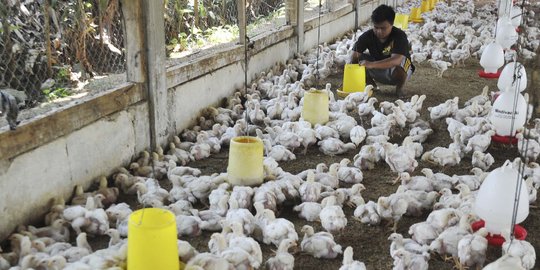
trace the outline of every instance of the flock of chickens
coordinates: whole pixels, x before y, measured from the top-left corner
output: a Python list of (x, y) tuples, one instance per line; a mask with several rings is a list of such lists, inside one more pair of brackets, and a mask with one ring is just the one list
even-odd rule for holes
[[(319, 60), (314, 50), (289, 60), (285, 67), (278, 65), (260, 76), (245, 93), (237, 92), (228, 99), (224, 107), (203, 109), (197, 125), (172, 139), (166, 151), (159, 147), (152, 153), (144, 151), (128, 168), (121, 168), (109, 179), (101, 176), (96, 190), (86, 192), (79, 186), (69, 204), (60, 199), (55, 200), (45, 218), (45, 227), (21, 226), (9, 238), (10, 250), (0, 254), (0, 269), (126, 269), (128, 216), (134, 211), (129, 204), (117, 201), (120, 193), (135, 196), (141, 206), (168, 209), (176, 215), (178, 237), (200, 235), (202, 231), (212, 231), (207, 252), (198, 251), (185, 241), (178, 240), (179, 256), (188, 269), (293, 269), (295, 258), (293, 250), (296, 246), (304, 253), (323, 259), (343, 258), (341, 269), (366, 269), (364, 263), (353, 259), (353, 249), (336, 243), (332, 234), (342, 232), (351, 221), (376, 226), (383, 222), (393, 226), (394, 233), (390, 235), (390, 254), (394, 261), (394, 269), (426, 269), (433, 252), (452, 259), (457, 267), (484, 267), (487, 244), (485, 228), (473, 233), (470, 224), (478, 219), (473, 210), (475, 195), (495, 159), (487, 152), (494, 130), (487, 117), (491, 110), (491, 100), (486, 89), (460, 106), (458, 97), (428, 109), (430, 119), (419, 118), (426, 95), (414, 95), (409, 101), (381, 102), (363, 92), (353, 93), (342, 99), (336, 99), (330, 90), (330, 122), (313, 126), (301, 118), (304, 92), (322, 79), (347, 62), (354, 37), (328, 46), (322, 45)], [(492, 5), (476, 10), (472, 1), (454, 1), (450, 7), (441, 2), (432, 13), (425, 14), (426, 23), (410, 25), (408, 32), (415, 62), (430, 61), (441, 75), (449, 65), (457, 66), (469, 57), (478, 55), (486, 44), (492, 40), (493, 23)], [(264, 162), (265, 182), (258, 187), (229, 186), (226, 173), (203, 175), (199, 169), (187, 166), (191, 161), (204, 159), (220, 151), (232, 138), (246, 133), (260, 137), (265, 144)], [(540, 119), (535, 119), (536, 126), (517, 139), (529, 141), (518, 149), (527, 162), (524, 173), (531, 203), (535, 203), (540, 181), (540, 165), (534, 162), (540, 153)], [(534, 247), (526, 241), (514, 240), (502, 246), (504, 256), (483, 269), (533, 269), (536, 257)], [(358, 150), (354, 159), (328, 165), (323, 163), (297, 174), (284, 171), (277, 162), (292, 160), (314, 145), (325, 155), (337, 155)], [(366, 202), (361, 194), (367, 189), (362, 183), (364, 171), (387, 165), (396, 174), (394, 184), (400, 183), (395, 193)], [(446, 122), (452, 144), (424, 151), (422, 144), (433, 132), (429, 124), (434, 121)], [(420, 159), (440, 168), (459, 165), (464, 157), (471, 157), (473, 168), (470, 175), (449, 175), (424, 167), (419, 175), (412, 175)], [(325, 231), (316, 231), (308, 224), (299, 229), (289, 220), (276, 216), (284, 202), (295, 204), (294, 209), (302, 219), (312, 222), (320, 222)], [(403, 215), (420, 216), (428, 212), (427, 220), (409, 226), (407, 237), (394, 231)], [(94, 251), (87, 241), (87, 235), (110, 235), (108, 248)], [(260, 244), (276, 246), (276, 254), (264, 262)], [(530, 44), (532, 51), (538, 47), (538, 29), (530, 25)], [(400, 145), (389, 143), (390, 138), (401, 137), (406, 134)], [(355, 208), (353, 216), (346, 216), (342, 207)], [(514, 162), (518, 166), (522, 160), (518, 157)]]

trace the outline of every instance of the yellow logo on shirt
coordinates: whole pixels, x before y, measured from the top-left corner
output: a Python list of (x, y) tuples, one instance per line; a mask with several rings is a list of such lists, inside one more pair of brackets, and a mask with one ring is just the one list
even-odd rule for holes
[(393, 40), (388, 46), (384, 48), (382, 54), (385, 55), (390, 55), (392, 50), (393, 44)]

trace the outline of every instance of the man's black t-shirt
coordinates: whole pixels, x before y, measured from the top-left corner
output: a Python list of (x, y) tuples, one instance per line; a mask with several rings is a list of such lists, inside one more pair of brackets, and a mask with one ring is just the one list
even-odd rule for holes
[(367, 49), (369, 50), (369, 54), (376, 60), (382, 60), (390, 57), (392, 53), (403, 55), (410, 59), (410, 55), (409, 51), (408, 40), (405, 32), (400, 29), (393, 26), (390, 34), (385, 42), (381, 43), (374, 33), (373, 29), (368, 30), (361, 35), (355, 43), (352, 50), (357, 52), (362, 53)]

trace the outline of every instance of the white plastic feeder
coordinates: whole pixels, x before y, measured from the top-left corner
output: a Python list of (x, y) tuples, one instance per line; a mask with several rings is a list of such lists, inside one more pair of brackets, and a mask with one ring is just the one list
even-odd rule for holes
[[(519, 86), (519, 91), (522, 92), (526, 89), (527, 85), (527, 76), (525, 67), (521, 63), (517, 62), (511, 62), (506, 64), (501, 73), (498, 80), (497, 86), (501, 92), (508, 88), (515, 89)], [(518, 71), (515, 73), (514, 71), (517, 66)], [(514, 74), (516, 74), (516, 78), (514, 80)]]
[(482, 184), (478, 192), (475, 204), (475, 211), (477, 215), (485, 221), (485, 226), (489, 233), (494, 234), (501, 234), (503, 231), (511, 229), (512, 218), (515, 196), (516, 185), (517, 181), (522, 181), (520, 192), (519, 205), (517, 211), (517, 215), (516, 224), (523, 222), (529, 214), (529, 206), (527, 189), (522, 177), (518, 177), (518, 170), (514, 168), (511, 162), (508, 159), (503, 166), (492, 171), (486, 178)]
[(500, 17), (497, 23), (496, 42), (500, 44), (504, 49), (510, 49), (510, 47), (516, 43), (518, 38), (518, 35), (514, 26), (513, 26), (511, 21), (509, 17)]
[(522, 19), (522, 10), (521, 8), (517, 6), (513, 6), (510, 13), (511, 22), (514, 27), (516, 27), (520, 26)]
[[(497, 135), (502, 136), (514, 136), (517, 129), (523, 127), (526, 121), (526, 113), (527, 105), (523, 95), (513, 89), (509, 89), (505, 91), (502, 91), (493, 104), (491, 113), (489, 119), (495, 128)], [(517, 105), (514, 112), (514, 100), (517, 99)], [(514, 122), (512, 127), (512, 118)]]
[(482, 53), (480, 61), (480, 65), (484, 68), (484, 73), (497, 73), (498, 69), (504, 65), (504, 52), (502, 46), (496, 42), (492, 42), (485, 47)]

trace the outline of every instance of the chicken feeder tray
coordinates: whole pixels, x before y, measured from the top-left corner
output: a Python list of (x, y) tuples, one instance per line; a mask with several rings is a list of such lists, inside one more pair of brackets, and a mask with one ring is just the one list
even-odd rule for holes
[(228, 180), (231, 185), (238, 185), (253, 186), (260, 185), (263, 181), (264, 176), (263, 165), (263, 143), (261, 139), (257, 137), (245, 136), (241, 136), (231, 139), (229, 151), (228, 166), (227, 168)]
[[(505, 241), (504, 237), (502, 235), (498, 234), (493, 235), (489, 233), (486, 237), (487, 241), (488, 239), (488, 244), (494, 246), (502, 246)], [(527, 236), (527, 232), (524, 227), (520, 226), (521, 225), (516, 224), (514, 228), (514, 235), (516, 239), (520, 240), (524, 240)], [(485, 222), (484, 220), (480, 220), (471, 224), (471, 228), (472, 228), (474, 232), (485, 226)]]

